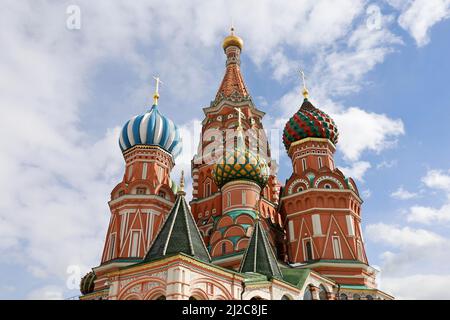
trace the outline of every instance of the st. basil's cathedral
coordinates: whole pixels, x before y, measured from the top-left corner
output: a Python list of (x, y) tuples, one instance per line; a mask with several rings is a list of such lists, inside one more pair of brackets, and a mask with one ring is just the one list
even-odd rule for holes
[(225, 74), (215, 97), (209, 107), (203, 109), (202, 134), (197, 153), (191, 161), (192, 200), (187, 203), (182, 172), (178, 185), (170, 175), (183, 144), (178, 126), (161, 113), (158, 106), (158, 78), (153, 104), (148, 111), (127, 121), (120, 134), (119, 144), (125, 160), (125, 171), (122, 181), (112, 190), (109, 204), (111, 216), (100, 264), (81, 279), (81, 300), (263, 300), (385, 300), (394, 298), (379, 290), (376, 282), (377, 270), (369, 265), (365, 249), (361, 225), (361, 199), (355, 182), (335, 167), (334, 158), (339, 132), (332, 118), (312, 104), (305, 84), (302, 91), (304, 99), (299, 109), (289, 120), (284, 128), (282, 140), (292, 164), (292, 173), (283, 186), (277, 179), (277, 164), (271, 157), (270, 147), (262, 123), (265, 113), (255, 106), (240, 70), (240, 56), (244, 42), (232, 29), (231, 34), (224, 39), (223, 46), (226, 57)]

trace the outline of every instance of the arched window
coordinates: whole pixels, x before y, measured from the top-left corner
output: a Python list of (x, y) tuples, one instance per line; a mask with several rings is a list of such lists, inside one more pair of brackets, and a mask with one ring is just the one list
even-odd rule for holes
[(332, 189), (332, 186), (329, 184), (325, 184), (324, 187), (326, 189)]
[(211, 183), (209, 180), (205, 182), (204, 197), (209, 197), (211, 194)]
[(249, 300), (264, 300), (264, 299), (258, 296), (254, 296), (256, 297), (253, 297)]
[(326, 290), (324, 286), (322, 285), (320, 285), (319, 290), (319, 300), (328, 300), (328, 295)]
[(136, 194), (139, 195), (145, 195), (146, 193), (146, 188), (144, 187), (138, 187), (136, 190)]
[(197, 297), (191, 296), (190, 295), (189, 300), (200, 300), (196, 298)]
[(353, 300), (360, 300), (361, 298), (359, 294), (354, 294), (353, 296)]
[(313, 260), (312, 249), (311, 241), (309, 240), (308, 239), (305, 243), (306, 257), (306, 261), (308, 261)]
[(166, 300), (166, 297), (163, 295), (160, 296), (155, 299), (156, 300)]
[(366, 298), (368, 300), (374, 300), (373, 296), (371, 295), (367, 295)]
[(340, 293), (339, 300), (348, 300), (348, 296), (344, 293), (342, 293), (341, 295)]
[(283, 295), (281, 299), (282, 300), (292, 300), (289, 296), (285, 295)]
[(303, 300), (313, 300), (311, 289), (311, 287), (309, 286), (307, 286), (304, 293), (303, 298)]

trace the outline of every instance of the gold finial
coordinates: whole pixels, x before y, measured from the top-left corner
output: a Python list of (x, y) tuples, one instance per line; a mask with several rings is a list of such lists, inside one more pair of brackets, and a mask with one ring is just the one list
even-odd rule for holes
[(159, 94), (159, 86), (160, 82), (162, 85), (163, 83), (158, 76), (153, 76), (156, 82), (155, 92), (153, 96), (153, 105), (157, 105), (158, 104)]
[(180, 183), (179, 187), (179, 191), (184, 192), (184, 170), (181, 171)]
[(241, 50), (243, 49), (243, 45), (244, 45), (243, 41), (240, 37), (235, 35), (235, 29), (233, 24), (232, 22), (230, 29), (230, 35), (225, 38), (223, 42), (223, 48), (224, 50), (228, 47), (231, 46), (237, 46)]
[(309, 96), (309, 92), (306, 86), (305, 74), (303, 70), (300, 70), (300, 72), (302, 77), (303, 87), (302, 94), (306, 100)]

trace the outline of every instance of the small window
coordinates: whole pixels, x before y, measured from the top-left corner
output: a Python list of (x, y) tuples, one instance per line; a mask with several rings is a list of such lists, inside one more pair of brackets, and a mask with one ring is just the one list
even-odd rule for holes
[(353, 296), (353, 300), (360, 300), (361, 298), (359, 294), (354, 294)]
[(319, 157), (318, 158), (319, 169), (323, 167), (323, 164), (322, 159), (323, 158)]
[(226, 252), (226, 244), (224, 241), (222, 244), (222, 248), (221, 248), (222, 250), (222, 254), (225, 254)]
[(328, 300), (328, 294), (324, 286), (322, 285), (320, 285), (319, 290), (319, 300)]
[(138, 231), (133, 231), (132, 234), (131, 241), (132, 239), (131, 246), (130, 257), (138, 257), (139, 253), (139, 244), (140, 232)]
[(244, 207), (247, 203), (246, 191), (242, 191), (242, 205), (244, 205)]
[(338, 238), (337, 236), (332, 238), (333, 247), (333, 251), (335, 259), (342, 259), (342, 256), (340, 243), (339, 236)]
[(326, 189), (332, 189), (332, 186), (329, 184), (325, 184), (324, 187)]
[(305, 243), (306, 257), (306, 261), (310, 261), (313, 260), (312, 247), (311, 241), (309, 240), (308, 239)]
[(136, 193), (139, 195), (145, 195), (146, 193), (146, 188), (144, 187), (139, 187), (136, 189)]
[(311, 287), (309, 286), (307, 286), (304, 293), (303, 298), (303, 300), (313, 300), (311, 289)]
[(367, 295), (366, 298), (368, 300), (374, 300), (373, 296), (369, 295)]
[(166, 193), (164, 191), (160, 191), (158, 194), (160, 197), (165, 198), (166, 198)]
[(302, 159), (302, 164), (304, 172), (307, 168), (307, 166), (306, 159)]
[(346, 294), (342, 293), (341, 295), (340, 293), (339, 300), (348, 300), (348, 296)]
[(227, 194), (227, 207), (230, 207), (231, 205), (231, 194), (229, 191)]
[(205, 185), (204, 196), (205, 197), (209, 197), (211, 194), (211, 182), (209, 181), (207, 181)]

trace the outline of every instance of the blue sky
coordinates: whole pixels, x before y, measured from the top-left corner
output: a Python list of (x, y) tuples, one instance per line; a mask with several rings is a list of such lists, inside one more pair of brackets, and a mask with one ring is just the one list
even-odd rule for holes
[[(449, 63), (450, 0), (392, 0), (286, 1), (283, 6), (271, 1), (172, 1), (168, 2), (84, 1), (7, 1), (1, 14), (0, 42), (5, 49), (0, 54), (0, 87), (1, 127), (0, 187), (0, 298), (62, 298), (76, 295), (75, 280), (99, 262), (109, 217), (107, 203), (110, 192), (123, 175), (123, 161), (117, 141), (118, 130), (131, 117), (146, 110), (152, 97), (154, 74), (163, 78), (160, 105), (162, 112), (181, 126), (185, 138), (185, 150), (174, 169), (173, 178), (177, 178), (181, 169), (188, 169), (198, 134), (191, 129), (203, 118), (202, 110), (214, 97), (223, 75), (225, 58), (221, 46), (232, 17), (238, 34), (245, 40), (241, 66), (245, 80), (257, 106), (266, 112), (265, 127), (281, 137), (282, 126), (301, 104), (299, 67), (306, 71), (311, 98), (315, 105), (333, 116), (341, 132), (336, 158), (338, 166), (356, 179), (364, 199), (363, 222), (365, 241), (371, 264), (381, 269), (380, 287), (400, 298), (450, 298), (447, 288), (450, 283), (449, 263), (450, 173), (447, 123), (450, 116)], [(76, 4), (81, 11), (80, 29), (67, 29), (68, 6)], [(280, 142), (280, 179), (282, 183), (290, 174), (290, 163)]]

